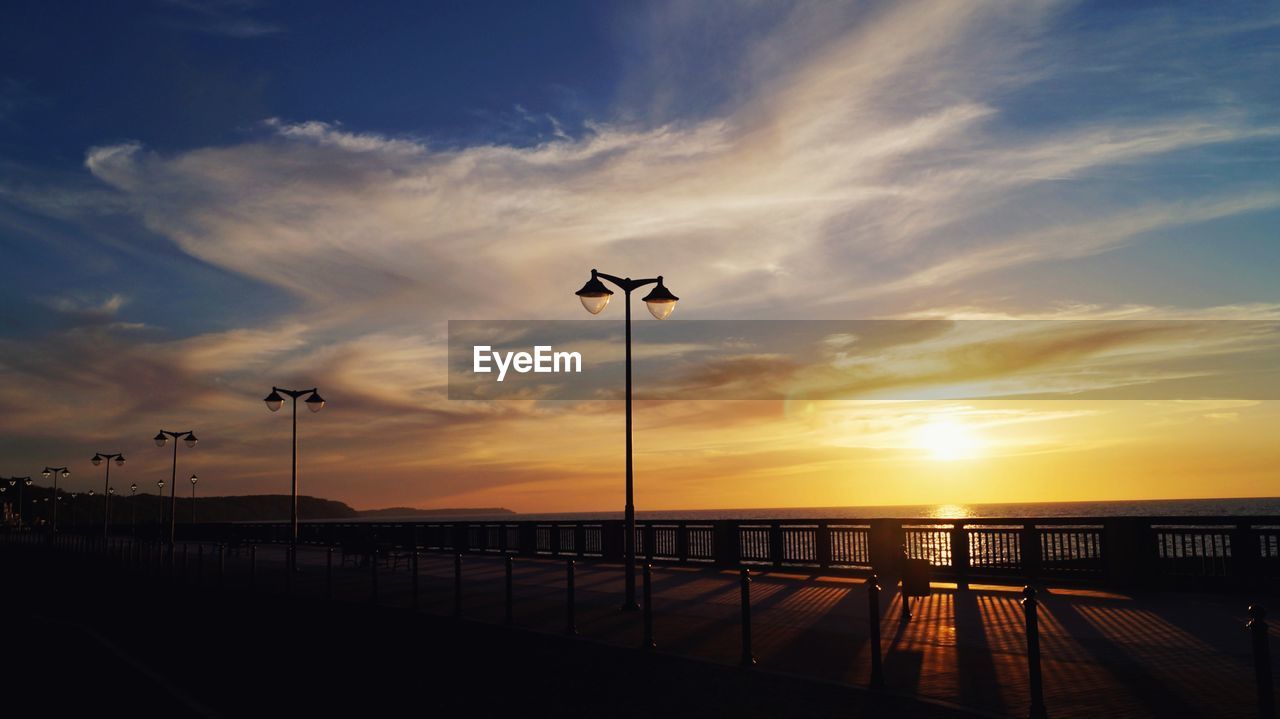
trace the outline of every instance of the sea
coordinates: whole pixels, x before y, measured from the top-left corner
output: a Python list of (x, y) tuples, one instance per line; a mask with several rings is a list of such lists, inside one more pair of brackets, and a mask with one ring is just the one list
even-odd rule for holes
[[(1219, 498), (1017, 503), (937, 504), (874, 506), (709, 509), (636, 511), (638, 520), (655, 519), (693, 521), (758, 519), (763, 520), (819, 519), (926, 518), (1049, 518), (1133, 516), (1265, 516), (1280, 515), (1280, 498)], [(547, 521), (590, 521), (623, 519), (622, 511), (598, 512), (519, 513), (498, 515), (452, 513), (447, 516), (420, 516), (363, 518), (355, 521), (387, 522), (410, 521), (462, 521), (500, 518), (510, 520)]]

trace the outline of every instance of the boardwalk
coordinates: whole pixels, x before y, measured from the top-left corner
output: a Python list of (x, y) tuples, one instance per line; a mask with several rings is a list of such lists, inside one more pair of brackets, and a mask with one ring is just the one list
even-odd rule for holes
[[(1046, 704), (1053, 717), (1133, 716), (1256, 717), (1254, 681), (1244, 599), (1238, 596), (1162, 593), (1140, 596), (1048, 586), (1040, 592)], [(902, 624), (900, 595), (887, 587), (881, 599), (885, 675), (889, 690), (999, 716), (1025, 716), (1028, 696), (1024, 630), (1018, 587), (975, 585), (964, 592), (940, 583), (931, 597), (915, 601), (913, 620)], [(762, 669), (864, 686), (870, 673), (867, 596), (863, 580), (772, 571), (757, 574), (752, 585), (754, 652)], [(660, 650), (730, 664), (740, 658), (738, 575), (712, 569), (657, 567), (653, 574), (654, 634)], [(617, 610), (623, 587), (619, 565), (581, 562), (576, 567), (576, 630), (584, 638), (637, 647), (641, 645), (641, 615)], [(563, 561), (519, 559), (514, 568), (514, 624), (550, 633), (566, 629), (566, 568)], [(479, 555), (464, 558), (461, 609), (463, 618), (491, 624), (504, 621), (504, 566), (501, 557)], [(419, 566), (419, 609), (435, 615), (454, 612), (454, 565), (451, 555), (422, 553)], [(333, 598), (346, 602), (370, 602), (376, 581), (368, 568), (345, 563), (334, 553)], [(300, 551), (300, 571), (293, 591), (300, 596), (324, 597), (329, 590), (325, 551), (309, 548)], [(377, 603), (410, 608), (413, 596), (411, 574), (403, 563), (395, 569), (382, 564), (376, 574)], [(279, 545), (258, 547), (253, 591), (283, 593), (285, 552)], [(212, 551), (197, 566), (195, 545), (188, 546), (185, 571), (179, 550), (177, 571), (189, 582), (217, 583)], [(227, 557), (225, 583), (229, 591), (252, 589), (248, 550)]]

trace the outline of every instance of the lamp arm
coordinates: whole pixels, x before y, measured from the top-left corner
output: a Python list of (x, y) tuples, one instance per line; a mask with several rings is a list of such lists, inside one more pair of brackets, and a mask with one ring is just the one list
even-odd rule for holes
[(622, 278), (604, 273), (600, 272), (596, 272), (596, 276), (609, 281), (625, 291), (626, 292), (631, 292), (644, 286), (659, 282), (659, 278), (652, 278), (633, 280), (629, 278)]

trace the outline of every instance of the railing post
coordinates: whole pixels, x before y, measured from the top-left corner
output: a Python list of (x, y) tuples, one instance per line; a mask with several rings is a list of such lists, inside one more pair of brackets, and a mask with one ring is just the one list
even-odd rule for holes
[(744, 667), (750, 667), (755, 665), (757, 661), (752, 651), (750, 592), (751, 577), (749, 569), (743, 567), (740, 571), (741, 635), (741, 653), (740, 664)]
[(769, 524), (769, 535), (770, 557), (773, 566), (781, 566), (785, 555), (782, 526), (780, 522), (774, 522)]
[(878, 584), (878, 575), (872, 574), (867, 583), (870, 646), (871, 654), (871, 664), (870, 689), (879, 690), (884, 688), (884, 681), (882, 663), (880, 602), (881, 588)]
[(1251, 589), (1261, 585), (1262, 574), (1258, 568), (1261, 557), (1261, 545), (1249, 522), (1239, 522), (1233, 529), (1230, 536), (1231, 548), (1231, 573), (1237, 586), (1242, 589)]
[(369, 554), (370, 580), (370, 603), (376, 605), (379, 597), (378, 574), (377, 564), (378, 560), (376, 549)]
[(1261, 605), (1256, 604), (1249, 607), (1249, 620), (1246, 625), (1251, 632), (1257, 694), (1258, 716), (1262, 719), (1275, 719), (1275, 706), (1269, 642), (1268, 626), (1265, 607)]
[(715, 520), (714, 525), (714, 557), (716, 566), (736, 566), (739, 562), (739, 549), (737, 524), (730, 520)]
[(412, 609), (417, 612), (420, 608), (420, 587), (419, 564), (419, 553), (415, 543), (410, 559), (412, 578)]
[(225, 584), (225, 550), (226, 548), (224, 543), (218, 543), (218, 585), (219, 589), (223, 588)]
[(953, 524), (950, 530), (950, 543), (952, 564), (958, 590), (969, 590), (969, 585), (968, 581), (970, 564), (968, 533), (963, 522), (958, 522)]
[(656, 647), (653, 636), (652, 589), (652, 563), (646, 562), (643, 568), (643, 632), (642, 649), (650, 650)]
[(1044, 703), (1042, 681), (1038, 624), (1036, 590), (1029, 585), (1023, 588), (1022, 604), (1025, 618), (1029, 677), (1030, 704), (1028, 715), (1029, 719), (1045, 719), (1047, 715)]
[(189, 575), (188, 569), (189, 565), (188, 560), (188, 545), (184, 543), (182, 552), (181, 579), (183, 583), (187, 582)]
[(566, 622), (565, 633), (571, 635), (577, 634), (575, 611), (575, 561), (571, 559), (566, 561)]
[(460, 617), (462, 609), (462, 555), (459, 553), (455, 553), (454, 562), (454, 604), (453, 613), (455, 617)]
[(333, 602), (334, 596), (333, 556), (334, 554), (334, 547), (328, 546), (326, 553), (326, 599)]
[(286, 577), (285, 586), (285, 592), (286, 596), (292, 596), (293, 592), (294, 574), (294, 569), (296, 566), (295, 547), (292, 542), (286, 546), (285, 555), (285, 573)]
[(514, 559), (510, 553), (505, 556), (505, 604), (504, 623), (510, 626), (513, 622), (513, 567)]
[(250, 587), (256, 589), (257, 585), (257, 571), (256, 548), (256, 544), (250, 544)]
[(204, 566), (204, 560), (203, 543), (197, 544), (197, 558), (196, 577), (195, 586), (202, 586), (203, 582)]
[(831, 537), (830, 528), (827, 523), (821, 522), (815, 529), (815, 542), (816, 560), (820, 567), (825, 569), (830, 567), (831, 563)]
[(1034, 522), (1024, 522), (1019, 535), (1019, 546), (1020, 558), (1025, 578), (1032, 581), (1038, 579), (1041, 573), (1041, 553), (1039, 532)]

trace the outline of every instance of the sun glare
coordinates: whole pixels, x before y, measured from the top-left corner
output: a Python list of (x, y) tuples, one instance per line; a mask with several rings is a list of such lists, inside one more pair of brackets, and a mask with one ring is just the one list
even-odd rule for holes
[(916, 430), (915, 443), (917, 447), (928, 452), (933, 460), (946, 461), (972, 458), (977, 455), (980, 448), (980, 442), (970, 429), (962, 423), (949, 419), (932, 421)]

